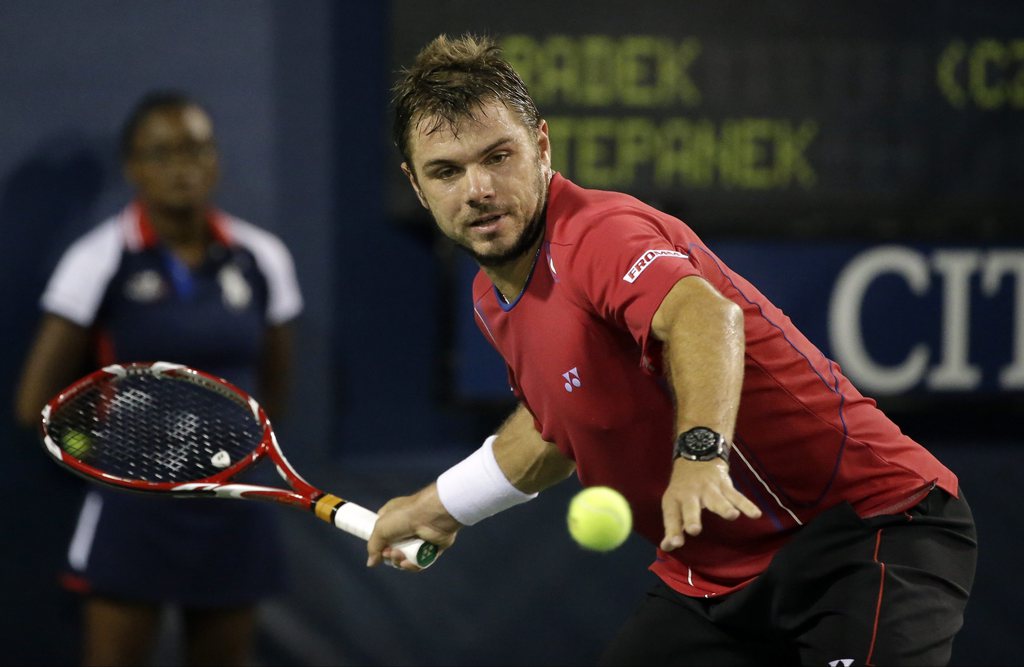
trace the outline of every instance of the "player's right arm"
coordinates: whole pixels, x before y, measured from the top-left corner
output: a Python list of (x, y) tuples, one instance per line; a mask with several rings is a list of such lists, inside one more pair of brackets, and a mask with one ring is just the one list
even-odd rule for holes
[(42, 408), (50, 398), (78, 376), (89, 347), (90, 337), (88, 329), (55, 314), (46, 314), (43, 318), (24, 365), (15, 398), (15, 413), (17, 421), (25, 427), (32, 427), (38, 424)]
[(575, 471), (575, 464), (554, 445), (544, 440), (535, 428), (533, 417), (521, 404), (481, 449), (443, 474), (438, 481), (412, 495), (394, 498), (380, 508), (378, 520), (368, 542), (368, 566), (373, 567), (385, 560), (390, 560), (409, 570), (419, 569), (388, 545), (413, 537), (424, 539), (443, 549), (453, 544), (459, 528), (530, 499), (543, 490), (565, 479)]
[(39, 424), (41, 408), (59, 391), (81, 375), (90, 359), (91, 329), (110, 281), (117, 271), (124, 246), (123, 225), (120, 217), (114, 217), (95, 227), (77, 240), (65, 251), (50, 277), (40, 302), (43, 313), (37, 332), (25, 361), (15, 399), (15, 412), (18, 422), (29, 427)]

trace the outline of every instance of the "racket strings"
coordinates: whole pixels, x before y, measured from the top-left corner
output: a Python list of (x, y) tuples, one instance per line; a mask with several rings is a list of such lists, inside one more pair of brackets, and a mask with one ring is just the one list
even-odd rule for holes
[(109, 475), (126, 479), (159, 483), (182, 483), (212, 476), (252, 454), (262, 440), (263, 428), (245, 403), (191, 380), (140, 374), (110, 379), (87, 388), (66, 401), (51, 415), (48, 430), (51, 436), (67, 454)]

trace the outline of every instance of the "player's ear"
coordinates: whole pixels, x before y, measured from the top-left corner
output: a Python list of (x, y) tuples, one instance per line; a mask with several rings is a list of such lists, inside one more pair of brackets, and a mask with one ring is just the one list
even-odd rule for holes
[(407, 162), (402, 162), (401, 169), (408, 179), (420, 202), (423, 207), (429, 210), (429, 206), (420, 188), (415, 174), (409, 166)]
[(537, 128), (537, 144), (539, 157), (543, 166), (549, 171), (551, 167), (551, 147), (548, 124), (542, 118)]

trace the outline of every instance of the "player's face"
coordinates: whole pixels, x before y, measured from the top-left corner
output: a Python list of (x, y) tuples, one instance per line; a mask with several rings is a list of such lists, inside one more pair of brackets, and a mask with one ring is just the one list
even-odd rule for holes
[(138, 126), (126, 165), (126, 177), (135, 186), (142, 201), (154, 206), (174, 210), (192, 210), (206, 206), (219, 176), (218, 158), (210, 119), (202, 110), (195, 107), (157, 109), (147, 115)]
[(546, 122), (536, 129), (528, 127), (502, 103), (496, 101), (484, 105), (474, 118), (463, 119), (455, 128), (443, 126), (432, 132), (433, 118), (421, 119), (413, 128), (409, 146), (410, 162), (402, 165), (421, 202), (431, 213), (442, 232), (471, 253), (482, 266), (497, 267), (517, 259), (534, 248), (543, 231), (542, 215), (550, 175), (550, 147)]

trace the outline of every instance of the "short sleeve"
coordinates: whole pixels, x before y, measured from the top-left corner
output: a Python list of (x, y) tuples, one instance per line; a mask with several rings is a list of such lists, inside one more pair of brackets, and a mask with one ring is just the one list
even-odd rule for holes
[[(613, 211), (589, 222), (572, 247), (565, 248), (565, 261), (552, 260), (559, 266), (558, 273), (593, 309), (596, 315), (626, 328), (641, 346), (646, 347), (651, 321), (666, 295), (678, 281), (685, 277), (700, 274), (699, 266), (693, 261), (688, 250), (687, 228), (682, 222), (671, 218), (659, 218), (644, 210), (627, 208)], [(553, 248), (552, 254), (557, 255), (561, 249)]]
[(46, 312), (60, 316), (84, 327), (92, 326), (110, 281), (118, 269), (123, 248), (123, 239), (116, 218), (101, 224), (74, 242), (62, 256), (49, 280), (41, 299), (41, 308)]
[(304, 305), (291, 253), (280, 239), (269, 232), (237, 218), (231, 218), (232, 234), (253, 253), (257, 263), (267, 282), (268, 288), (267, 322), (272, 325), (282, 324), (298, 316), (302, 311)]

